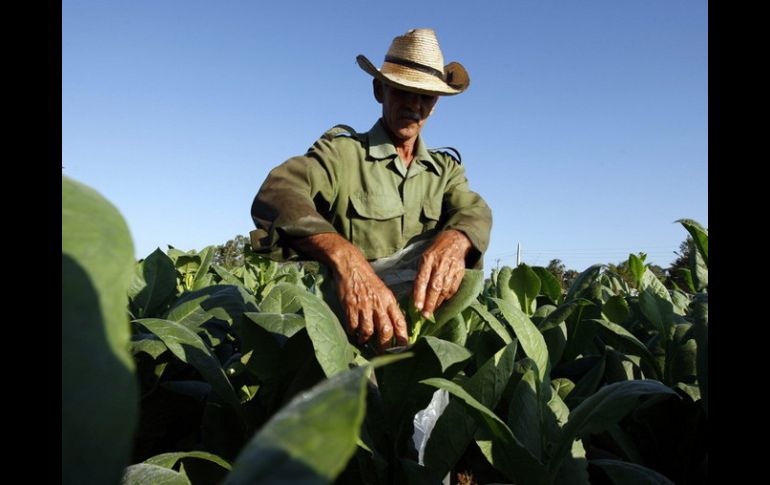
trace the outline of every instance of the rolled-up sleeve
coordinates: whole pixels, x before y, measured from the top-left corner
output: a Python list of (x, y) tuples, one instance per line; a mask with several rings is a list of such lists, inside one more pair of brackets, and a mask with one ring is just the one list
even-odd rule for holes
[(299, 238), (321, 233), (337, 232), (334, 227), (321, 212), (327, 212), (335, 197), (336, 178), (328, 159), (334, 155), (334, 148), (331, 140), (321, 138), (304, 156), (293, 157), (272, 170), (264, 181), (253, 202), (251, 209), (251, 216), (257, 228), (251, 235), (252, 246), (255, 251), (268, 254), (277, 259), (288, 259), (296, 254), (287, 244), (287, 237)]
[(473, 247), (468, 257), (467, 262), (468, 267), (481, 270), (483, 262), (483, 256), (489, 245), (492, 223), (492, 214), (490, 208), (479, 194), (470, 190), (463, 166), (455, 162), (451, 167), (450, 180), (443, 196), (442, 209), (442, 216), (446, 221), (443, 225), (444, 230), (453, 229), (463, 232), (470, 240)]

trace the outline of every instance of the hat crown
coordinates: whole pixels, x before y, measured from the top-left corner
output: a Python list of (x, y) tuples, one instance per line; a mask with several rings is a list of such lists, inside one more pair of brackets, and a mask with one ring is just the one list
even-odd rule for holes
[(403, 35), (394, 38), (387, 53), (386, 62), (388, 57), (405, 60), (428, 66), (440, 72), (444, 72), (444, 58), (442, 53), (435, 33), (432, 29), (424, 28), (410, 30)]

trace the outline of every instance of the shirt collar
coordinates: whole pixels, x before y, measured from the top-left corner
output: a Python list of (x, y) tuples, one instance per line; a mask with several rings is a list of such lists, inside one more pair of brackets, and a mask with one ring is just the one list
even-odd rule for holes
[[(374, 124), (374, 125), (368, 133), (368, 156), (379, 161), (396, 157), (397, 153), (395, 147), (385, 129), (381, 119)], [(422, 137), (418, 135), (414, 160), (427, 168), (432, 168), (437, 174), (441, 175), (441, 167), (434, 161), (426, 147)]]

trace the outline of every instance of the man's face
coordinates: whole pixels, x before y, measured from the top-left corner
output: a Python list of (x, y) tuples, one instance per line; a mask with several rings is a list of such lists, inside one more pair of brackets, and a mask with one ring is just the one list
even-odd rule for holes
[(374, 79), (374, 91), (375, 97), (383, 106), (382, 117), (395, 142), (400, 142), (415, 138), (419, 135), (422, 128), (431, 114), (439, 96), (423, 95), (404, 91)]

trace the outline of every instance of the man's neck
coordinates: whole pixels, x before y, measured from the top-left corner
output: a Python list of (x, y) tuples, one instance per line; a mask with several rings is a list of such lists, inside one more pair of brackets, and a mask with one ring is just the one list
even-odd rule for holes
[(396, 137), (384, 123), (382, 123), (387, 134), (394, 146), (397, 154), (407, 168), (409, 166), (414, 158), (417, 140), (419, 135), (405, 140), (401, 140)]

